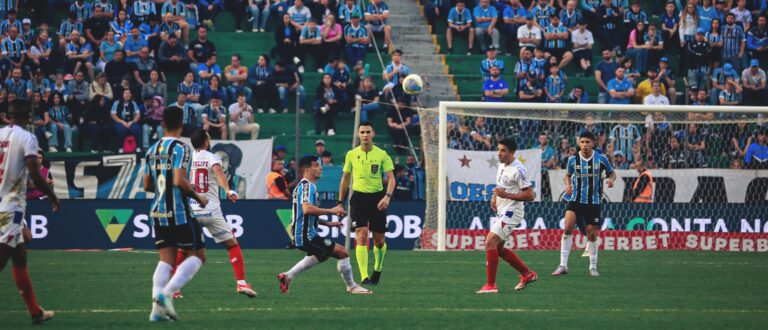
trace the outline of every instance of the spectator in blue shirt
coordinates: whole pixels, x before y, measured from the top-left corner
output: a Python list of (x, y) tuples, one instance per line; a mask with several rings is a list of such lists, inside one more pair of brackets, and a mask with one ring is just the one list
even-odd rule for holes
[[(474, 41), (474, 28), (472, 28), (472, 16), (469, 9), (466, 8), (463, 0), (460, 0), (455, 7), (450, 10), (447, 20), (448, 26), (446, 29), (446, 39), (448, 47), (447, 54), (453, 54), (453, 35), (466, 35), (468, 38), (468, 48), (467, 55), (471, 55)], [(444, 0), (435, 0), (438, 1), (446, 1)], [(432, 0), (428, 0), (430, 3)]]
[(84, 37), (80, 35), (77, 31), (73, 31), (71, 37), (75, 41), (68, 43), (66, 52), (67, 62), (67, 72), (76, 72), (81, 70), (84, 68), (86, 69), (92, 82), (94, 78), (94, 67), (91, 60), (93, 53), (92, 49)]
[(200, 18), (204, 24), (210, 29), (213, 27), (213, 22), (218, 14), (220, 10), (224, 8), (222, 0), (199, 0), (198, 5), (198, 11), (200, 14)]
[(490, 67), (490, 79), (486, 80), (483, 84), (483, 94), (486, 102), (504, 102), (507, 94), (509, 93), (509, 87), (507, 83), (500, 75), (500, 69), (496, 66)]
[(580, 10), (576, 9), (576, 0), (568, 0), (565, 8), (560, 11), (559, 15), (560, 19), (564, 26), (571, 32), (577, 29), (579, 22), (583, 22), (584, 20)]
[[(71, 36), (72, 31), (77, 31), (81, 36), (84, 32), (84, 27), (82, 22), (78, 22), (76, 13), (69, 12), (67, 16), (67, 19), (62, 22), (57, 33), (59, 42), (60, 49), (65, 50), (68, 43), (72, 42)], [(0, 27), (1, 32), (4, 34), (5, 32), (4, 28), (6, 24), (2, 24)], [(5, 21), (2, 23), (6, 23)]]
[(485, 51), (491, 45), (498, 49), (499, 45), (499, 32), (496, 26), (498, 18), (498, 13), (495, 7), (489, 5), (489, 0), (479, 0), (479, 6), (474, 7), (473, 16), (475, 24), (475, 36), (479, 44), (482, 51)]
[(711, 30), (711, 24), (712, 20), (719, 17), (716, 8), (712, 6), (712, 0), (702, 0), (701, 3), (697, 8), (699, 19), (699, 27), (704, 29), (707, 31)]
[(635, 91), (633, 86), (631, 82), (627, 79), (625, 79), (625, 69), (622, 67), (618, 67), (615, 72), (615, 78), (609, 81), (607, 87), (610, 95), (609, 104), (630, 104), (631, 99), (634, 97)]
[(768, 28), (767, 24), (768, 20), (764, 14), (758, 17), (756, 25), (750, 29), (747, 35), (747, 48), (750, 53), (752, 58), (756, 58), (762, 63), (768, 63)]
[[(638, 22), (643, 22), (644, 26), (648, 26), (648, 16), (646, 12), (641, 9), (641, 3), (637, 0), (633, 0), (630, 7), (630, 10), (624, 12), (623, 23), (623, 36), (622, 40), (628, 40), (631, 31), (636, 28)], [(642, 42), (643, 35), (639, 35), (635, 37), (637, 37), (639, 42)]]
[(598, 94), (598, 103), (604, 104), (608, 102), (609, 95), (607, 83), (615, 77), (615, 71), (621, 65), (613, 59), (611, 49), (603, 49), (602, 54), (603, 61), (598, 63), (595, 69), (595, 79), (600, 87)]
[(70, 6), (69, 11), (75, 13), (79, 22), (84, 22), (93, 15), (93, 8), (91, 4), (87, 3), (83, 0), (77, 0)]
[(451, 4), (450, 0), (424, 0), (424, 9), (427, 20), (429, 25), (434, 26), (436, 19), (444, 17), (449, 13)]
[(557, 157), (555, 149), (549, 145), (549, 139), (547, 133), (541, 132), (538, 138), (538, 145), (535, 147), (540, 149), (542, 153), (541, 157), (541, 167), (542, 173), (548, 169), (557, 169), (558, 167)]
[(487, 59), (482, 60), (480, 70), (484, 81), (490, 79), (490, 68), (494, 66), (498, 68), (501, 74), (503, 74), (505, 69), (505, 64), (503, 60), (497, 58), (497, 50), (494, 46), (489, 46), (486, 52)]
[(45, 121), (48, 123), (48, 130), (51, 135), (49, 142), (49, 152), (58, 152), (56, 147), (60, 146), (58, 142), (59, 132), (63, 133), (64, 141), (63, 147), (66, 149), (66, 152), (72, 152), (72, 128), (70, 122), (72, 118), (68, 108), (64, 103), (63, 96), (57, 93), (52, 95), (49, 102), (50, 106), (47, 113), (44, 114)]
[(614, 5), (612, 0), (604, 0), (604, 3), (597, 8), (597, 24), (599, 27), (597, 30), (597, 36), (601, 44), (604, 48), (613, 49), (620, 46), (622, 42), (626, 41), (628, 39), (622, 39), (619, 28), (619, 22), (621, 19), (619, 8)]
[(252, 32), (266, 32), (267, 22), (270, 16), (270, 0), (249, 0), (248, 11), (250, 12), (252, 19)]
[(384, 42), (383, 49), (386, 50), (393, 46), (391, 39), (391, 25), (386, 24), (390, 14), (388, 9), (388, 5), (381, 0), (373, 0), (369, 2), (366, 12), (364, 15), (365, 20), (367, 23), (366, 27), (368, 28), (370, 34), (383, 34), (384, 38)]
[(269, 107), (269, 113), (276, 113), (275, 109), (273, 108), (276, 102), (274, 87), (271, 83), (270, 79), (273, 69), (270, 65), (270, 58), (266, 53), (259, 56), (257, 63), (251, 67), (248, 73), (248, 82), (253, 92), (255, 105), (257, 109), (257, 113), (264, 113), (265, 108)]
[(518, 52), (513, 52), (514, 47), (518, 45), (518, 39), (517, 35), (519, 26), (526, 25), (528, 14), (524, 7), (521, 5), (519, 0), (510, 0), (509, 5), (505, 6), (503, 12), (505, 40), (505, 48), (508, 56), (514, 53), (520, 53)]
[(544, 30), (549, 26), (550, 22), (550, 17), (557, 13), (555, 8), (549, 5), (550, 1), (548, 0), (538, 0), (538, 6), (534, 6), (531, 10), (529, 14), (534, 17), (534, 23), (539, 29)]
[(747, 149), (744, 161), (745, 167), (749, 169), (768, 169), (768, 139), (765, 128), (761, 128), (757, 134), (757, 138), (751, 143)]
[(215, 75), (221, 79), (222, 73), (221, 69), (217, 63), (217, 54), (212, 54), (207, 60), (206, 62), (198, 64), (197, 72), (198, 80), (198, 84), (203, 85), (207, 85), (210, 78)]
[(362, 12), (361, 8), (357, 5), (355, 0), (345, 0), (345, 4), (339, 6), (338, 13), (338, 20), (340, 24), (345, 27), (351, 23), (351, 19), (353, 14), (357, 14), (362, 16)]
[(141, 37), (138, 27), (134, 25), (131, 29), (131, 35), (127, 39), (124, 45), (124, 49), (126, 53), (126, 62), (133, 63), (138, 62), (141, 49), (148, 46), (147, 42), (145, 38)]
[(111, 117), (114, 122), (113, 128), (117, 136), (117, 142), (120, 154), (123, 152), (122, 146), (125, 138), (129, 132), (137, 141), (137, 145), (139, 145), (142, 134), (142, 128), (139, 123), (141, 118), (140, 112), (141, 110), (138, 105), (133, 99), (132, 93), (129, 89), (125, 89), (122, 94), (122, 98), (114, 102), (110, 112), (111, 113)]
[(675, 3), (669, 2), (666, 4), (665, 11), (660, 16), (660, 25), (662, 29), (662, 35), (665, 53), (669, 54), (673, 45), (679, 45), (679, 41), (678, 30), (680, 17), (676, 10)]
[(318, 73), (322, 73), (322, 69), (319, 64), (323, 63), (326, 59), (322, 45), (322, 40), (321, 31), (314, 20), (310, 19), (303, 27), (301, 31), (299, 40), (300, 50), (298, 54), (301, 64), (299, 67), (299, 73), (303, 73), (304, 70), (303, 65), (306, 54), (314, 54), (315, 62), (318, 68)]
[(360, 24), (360, 15), (356, 13), (352, 13), (351, 18), (351, 23), (344, 28), (344, 36), (346, 43), (345, 50), (347, 58), (350, 64), (356, 66), (359, 61), (362, 61), (365, 55), (366, 48), (368, 44), (369, 38), (366, 28)]

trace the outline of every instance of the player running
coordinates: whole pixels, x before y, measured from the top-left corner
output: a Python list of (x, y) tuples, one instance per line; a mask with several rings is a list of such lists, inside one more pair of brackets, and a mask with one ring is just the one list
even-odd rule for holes
[(554, 276), (568, 274), (568, 259), (572, 246), (572, 237), (571, 233), (577, 221), (583, 221), (586, 225), (586, 231), (588, 239), (587, 248), (589, 255), (589, 272), (591, 276), (599, 276), (597, 269), (598, 246), (596, 241), (601, 218), (600, 211), (600, 199), (602, 195), (603, 184), (602, 174), (605, 173), (607, 178), (606, 183), (609, 188), (613, 187), (616, 175), (609, 161), (603, 154), (593, 151), (595, 136), (590, 132), (583, 132), (579, 137), (580, 152), (568, 159), (565, 181), (566, 194), (570, 196), (565, 216), (565, 226), (561, 244), (561, 257), (560, 264), (552, 274)]
[(504, 242), (511, 238), (512, 230), (517, 227), (524, 218), (524, 201), (531, 201), (535, 198), (535, 194), (526, 176), (526, 171), (522, 163), (514, 157), (518, 145), (512, 138), (505, 138), (498, 142), (498, 157), (500, 162), (497, 174), (496, 184), (491, 201), (491, 209), (497, 213), (497, 219), (486, 238), (486, 283), (475, 293), (497, 293), (496, 280), (496, 275), (500, 256), (521, 274), (521, 281), (515, 286), (515, 290), (523, 290), (527, 284), (537, 281), (537, 274), (529, 269), (525, 263), (519, 258), (513, 250), (504, 247)]
[(34, 325), (54, 318), (54, 311), (45, 311), (37, 302), (27, 267), (27, 251), (23, 234), (24, 228), (24, 215), (26, 204), (27, 179), (29, 175), (36, 187), (50, 199), (53, 211), (57, 212), (59, 208), (59, 200), (40, 173), (40, 164), (37, 158), (38, 142), (35, 136), (24, 129), (31, 121), (28, 105), (20, 101), (14, 101), (9, 106), (7, 116), (12, 123), (0, 130), (0, 272), (4, 269), (9, 259), (12, 260), (14, 281), (25, 303)]
[[(198, 127), (191, 136), (191, 142), (195, 151), (192, 159), (191, 182), (193, 187), (197, 193), (204, 194), (209, 202), (204, 208), (193, 200), (189, 203), (199, 224), (208, 229), (215, 242), (224, 245), (229, 254), (229, 259), (235, 274), (236, 284), (236, 292), (254, 298), (257, 294), (245, 280), (245, 269), (244, 258), (239, 244), (233, 233), (230, 223), (226, 221), (220, 208), (219, 193), (219, 186), (223, 187), (228, 199), (235, 203), (239, 197), (235, 191), (231, 190), (221, 164), (221, 160), (214, 154), (208, 151), (211, 147), (210, 136), (204, 129)], [(177, 267), (184, 259), (186, 253), (180, 248), (177, 252)], [(182, 297), (180, 291), (174, 294), (174, 299)]]
[[(203, 209), (208, 203), (207, 197), (196, 193), (188, 181), (188, 170), (191, 165), (192, 152), (188, 146), (178, 139), (181, 135), (183, 118), (182, 110), (177, 107), (169, 107), (163, 111), (162, 125), (165, 136), (154, 144), (147, 152), (145, 174), (143, 180), (145, 191), (154, 193), (151, 209), (149, 215), (153, 222), (156, 248), (160, 259), (153, 276), (152, 298), (153, 302), (150, 321), (178, 320), (178, 318), (172, 303), (172, 295), (190, 281), (201, 267), (205, 260), (204, 235), (190, 208), (189, 199), (194, 199)], [(183, 249), (187, 255), (186, 259), (179, 265), (175, 273), (171, 276), (177, 249)]]
[(344, 214), (343, 206), (338, 205), (330, 209), (318, 208), (319, 201), (315, 184), (322, 174), (322, 168), (314, 156), (304, 156), (299, 163), (299, 169), (302, 174), (302, 179), (294, 190), (293, 194), (291, 231), (296, 248), (308, 254), (288, 271), (278, 275), (281, 292), (285, 294), (289, 292), (290, 283), (296, 275), (309, 269), (331, 257), (338, 259), (337, 268), (346, 286), (348, 292), (352, 294), (373, 294), (371, 291), (355, 283), (347, 250), (342, 246), (319, 236), (317, 232), (317, 225), (321, 224), (330, 227), (341, 227), (341, 222), (335, 222), (319, 220), (318, 215)]

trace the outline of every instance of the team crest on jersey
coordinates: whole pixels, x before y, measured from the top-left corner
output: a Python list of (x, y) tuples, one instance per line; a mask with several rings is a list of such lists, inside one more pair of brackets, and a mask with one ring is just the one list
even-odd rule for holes
[(376, 174), (378, 173), (379, 165), (377, 164), (372, 164), (371, 167), (371, 174)]

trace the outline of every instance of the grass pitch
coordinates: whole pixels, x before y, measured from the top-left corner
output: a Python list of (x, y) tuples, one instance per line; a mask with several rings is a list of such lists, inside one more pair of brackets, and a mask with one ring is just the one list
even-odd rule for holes
[[(181, 322), (160, 324), (149, 324), (151, 278), (158, 257), (150, 251), (124, 252), (86, 252), (30, 251), (30, 272), (40, 305), (59, 314), (44, 326), (56, 328), (304, 328), (364, 327), (369, 328), (641, 328), (763, 328), (768, 321), (768, 255), (749, 253), (710, 253), (675, 251), (653, 252), (600, 252), (601, 278), (590, 278), (587, 273), (588, 260), (573, 252), (570, 262), (571, 274), (558, 278), (549, 275), (559, 260), (558, 251), (520, 251), (519, 256), (539, 273), (539, 280), (520, 293), (513, 290), (518, 275), (505, 263), (501, 263), (498, 277), (499, 295), (478, 295), (474, 293), (485, 281), (484, 252), (433, 252), (389, 251), (386, 257), (381, 283), (370, 287), (375, 293), (370, 296), (352, 296), (346, 293), (333, 261), (319, 265), (295, 278), (289, 295), (280, 295), (276, 274), (289, 268), (303, 255), (297, 251), (265, 250), (244, 250), (248, 278), (259, 295), (252, 300), (235, 293), (233, 275), (224, 250), (208, 250), (208, 262), (183, 292), (185, 298), (174, 303)], [(9, 264), (0, 275), (0, 328), (16, 328), (30, 324), (26, 309), (14, 286)], [(356, 281), (359, 276), (353, 259)]]

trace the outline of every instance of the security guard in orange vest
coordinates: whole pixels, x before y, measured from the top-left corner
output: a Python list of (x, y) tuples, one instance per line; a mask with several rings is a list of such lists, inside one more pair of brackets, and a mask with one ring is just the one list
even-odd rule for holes
[(642, 160), (637, 160), (635, 164), (637, 170), (639, 174), (634, 183), (630, 192), (629, 200), (636, 203), (652, 203), (654, 195), (654, 182), (651, 173), (647, 170), (646, 165)]

